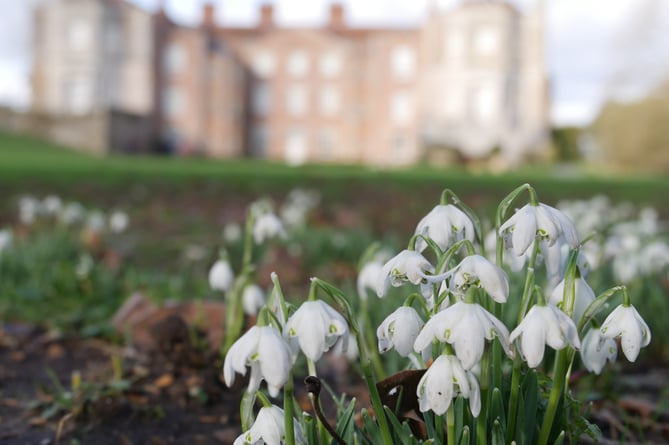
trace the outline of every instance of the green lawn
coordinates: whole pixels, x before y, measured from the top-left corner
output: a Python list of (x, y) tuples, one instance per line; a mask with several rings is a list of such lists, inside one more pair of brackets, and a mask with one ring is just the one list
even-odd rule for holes
[(619, 177), (593, 168), (585, 169), (577, 166), (561, 169), (545, 166), (534, 166), (503, 174), (474, 173), (462, 166), (443, 168), (420, 166), (398, 169), (375, 169), (363, 166), (341, 165), (310, 165), (292, 167), (277, 163), (246, 159), (225, 161), (199, 158), (128, 156), (97, 157), (73, 151), (30, 137), (0, 133), (0, 185), (13, 188), (27, 184), (67, 185), (82, 181), (113, 185), (124, 184), (130, 181), (180, 183), (185, 180), (219, 181), (247, 189), (260, 190), (276, 187), (308, 186), (333, 187), (357, 185), (386, 187), (390, 185), (408, 190), (440, 189), (447, 186), (460, 193), (485, 193), (497, 198), (523, 182), (531, 182), (547, 201), (563, 198), (589, 196), (602, 192), (619, 199), (659, 204), (669, 191), (669, 177), (642, 175)]

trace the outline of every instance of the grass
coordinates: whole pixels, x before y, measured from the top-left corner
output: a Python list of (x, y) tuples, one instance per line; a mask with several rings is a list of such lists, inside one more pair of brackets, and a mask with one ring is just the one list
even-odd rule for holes
[(550, 166), (532, 166), (504, 174), (476, 173), (462, 166), (438, 167), (425, 165), (394, 169), (378, 169), (355, 165), (314, 164), (292, 167), (277, 163), (250, 159), (220, 160), (193, 158), (136, 156), (120, 156), (98, 157), (77, 152), (34, 138), (0, 132), (0, 184), (7, 186), (29, 183), (66, 184), (87, 181), (113, 186), (133, 181), (179, 183), (191, 180), (217, 181), (247, 189), (260, 190), (274, 187), (313, 186), (333, 187), (378, 186), (392, 186), (411, 189), (450, 187), (461, 193), (485, 193), (497, 198), (523, 182), (531, 182), (547, 201), (560, 198), (588, 196), (598, 193), (605, 193), (616, 198), (654, 204), (669, 192), (669, 178), (660, 176), (638, 175), (615, 176), (601, 172), (596, 173), (577, 166), (564, 171)]

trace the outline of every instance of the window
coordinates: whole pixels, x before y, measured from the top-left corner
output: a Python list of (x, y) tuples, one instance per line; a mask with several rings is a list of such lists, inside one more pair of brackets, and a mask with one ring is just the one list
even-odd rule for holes
[(252, 157), (261, 158), (265, 158), (266, 156), (268, 142), (269, 138), (268, 131), (266, 125), (262, 124), (255, 124), (251, 130), (251, 145), (250, 149)]
[(496, 112), (497, 100), (494, 88), (490, 85), (482, 85), (473, 90), (470, 97), (470, 104), (473, 116), (472, 116), (474, 123), (479, 124), (489, 123), (494, 117)]
[(91, 25), (84, 18), (76, 18), (71, 20), (67, 29), (67, 35), (66, 37), (68, 46), (71, 50), (78, 51), (88, 49), (93, 39)]
[(266, 78), (271, 76), (274, 74), (276, 63), (275, 57), (271, 53), (266, 51), (262, 51), (254, 55), (252, 61), (252, 70), (255, 75), (261, 78)]
[(306, 114), (309, 108), (308, 97), (308, 91), (306, 87), (302, 85), (293, 85), (288, 88), (286, 95), (286, 109), (290, 116), (297, 117), (302, 116)]
[(340, 74), (342, 66), (342, 61), (340, 56), (336, 53), (331, 52), (322, 55), (319, 60), (319, 68), (321, 75), (325, 78), (335, 78)]
[(265, 116), (270, 113), (271, 103), (271, 90), (269, 84), (263, 81), (254, 83), (251, 93), (251, 108), (254, 115), (259, 116)]
[(416, 69), (416, 58), (414, 49), (408, 45), (404, 44), (393, 49), (391, 57), (391, 66), (394, 77), (401, 79), (409, 79), (413, 77)]
[(411, 98), (408, 92), (404, 91), (399, 91), (394, 93), (391, 99), (391, 117), (393, 122), (398, 125), (404, 125), (409, 124), (413, 116), (413, 107)]
[(163, 93), (163, 112), (169, 117), (173, 117), (179, 115), (183, 106), (183, 95), (181, 90), (174, 86), (169, 86)]
[(308, 55), (306, 51), (300, 50), (294, 50), (288, 57), (287, 63), (287, 67), (288, 73), (292, 76), (297, 77), (301, 77), (307, 74), (309, 70), (309, 59)]
[(86, 78), (75, 79), (77, 78), (64, 82), (63, 89), (64, 101), (69, 112), (75, 114), (84, 114), (91, 111), (93, 98), (92, 93), (92, 85)]
[(494, 54), (498, 47), (498, 35), (495, 29), (489, 26), (477, 28), (474, 37), (474, 47), (477, 54), (484, 56), (488, 56)]
[(185, 51), (182, 46), (174, 42), (169, 44), (165, 50), (164, 57), (164, 68), (167, 73), (172, 74), (177, 74), (183, 71), (187, 63), (187, 55)]
[(408, 145), (408, 139), (406, 135), (401, 133), (397, 133), (392, 138), (392, 160), (397, 163), (400, 163), (407, 159), (409, 146)]
[(318, 151), (319, 155), (322, 160), (329, 160), (333, 159), (335, 151), (336, 145), (336, 134), (332, 129), (328, 128), (323, 128), (319, 131), (318, 138)]
[(340, 105), (340, 101), (339, 90), (335, 87), (331, 85), (327, 85), (319, 90), (319, 108), (322, 115), (327, 116), (334, 116), (339, 113)]
[(286, 134), (284, 149), (284, 156), (287, 163), (291, 165), (299, 165), (304, 163), (307, 158), (307, 134), (300, 128), (291, 128)]

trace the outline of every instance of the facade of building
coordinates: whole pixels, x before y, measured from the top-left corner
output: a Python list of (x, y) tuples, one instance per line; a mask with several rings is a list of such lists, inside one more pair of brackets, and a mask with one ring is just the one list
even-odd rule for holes
[[(348, 27), (342, 4), (331, 4), (327, 24), (313, 28), (286, 28), (275, 25), (273, 5), (262, 4), (257, 26), (244, 28), (216, 25), (214, 5), (204, 5), (202, 25), (195, 27), (176, 26), (161, 10), (151, 15), (120, 0), (58, 0), (38, 9), (34, 87), (35, 107), (48, 110), (85, 113), (97, 107), (109, 106), (150, 116), (153, 139), (163, 151), (221, 157), (250, 156), (299, 164), (306, 162), (336, 162), (378, 165), (407, 165), (442, 152), (457, 152), (461, 158), (482, 158), (497, 150), (510, 162), (518, 162), (548, 138), (547, 84), (543, 55), (541, 8), (525, 16), (503, 1), (467, 1), (451, 11), (431, 10), (424, 24), (413, 29)], [(58, 29), (63, 41), (57, 43), (46, 35)], [(76, 23), (88, 23), (89, 30), (71, 31)], [(76, 42), (88, 33), (86, 53)], [(58, 58), (61, 68), (55, 70), (46, 62)], [(96, 92), (88, 99), (82, 86)], [(134, 46), (141, 34), (140, 49)], [(80, 62), (68, 58), (78, 54)]]

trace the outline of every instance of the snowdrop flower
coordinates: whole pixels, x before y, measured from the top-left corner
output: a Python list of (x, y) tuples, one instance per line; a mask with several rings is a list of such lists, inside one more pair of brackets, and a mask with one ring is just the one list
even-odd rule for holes
[(600, 330), (596, 328), (591, 328), (582, 340), (582, 347), (580, 353), (581, 358), (585, 367), (589, 371), (599, 375), (607, 361), (614, 363), (617, 356), (617, 347), (616, 343), (613, 339), (603, 337)]
[(49, 195), (44, 199), (42, 203), (42, 207), (47, 215), (54, 215), (60, 212), (62, 207), (62, 203), (61, 199), (57, 196), (53, 195)]
[(417, 387), (417, 393), (420, 412), (431, 410), (438, 415), (444, 414), (448, 409), (452, 400), (460, 394), (465, 398), (469, 398), (469, 405), (473, 416), (478, 417), (481, 407), (480, 391), (478, 381), (473, 373), (464, 369), (457, 358), (451, 355), (440, 355), (425, 372)]
[(213, 290), (226, 291), (230, 290), (234, 281), (234, 275), (230, 265), (226, 259), (219, 259), (214, 263), (209, 272), (208, 278), (210, 286)]
[[(596, 298), (594, 291), (592, 289), (583, 278), (579, 277), (574, 282), (574, 302), (572, 318), (576, 325), (579, 324), (587, 308)], [(549, 303), (562, 308), (564, 293), (565, 280), (562, 280), (553, 290), (550, 297)]]
[(257, 215), (253, 228), (253, 235), (255, 243), (259, 244), (268, 239), (277, 237), (281, 238), (285, 238), (286, 236), (281, 220), (272, 212), (267, 212)]
[(510, 217), (499, 229), (499, 235), (503, 236), (508, 245), (512, 248), (516, 256), (524, 254), (532, 244), (533, 240), (545, 240), (551, 247), (561, 235), (565, 242), (575, 248), (579, 245), (578, 235), (574, 223), (562, 212), (552, 207), (542, 204), (537, 205), (527, 204)]
[[(377, 329), (376, 333), (378, 340), (378, 349), (382, 354), (393, 348), (403, 357), (409, 356), (413, 350), (414, 342), (425, 323), (418, 314), (415, 309), (409, 306), (402, 306), (397, 309), (386, 318)], [(418, 352), (422, 352), (425, 348), (423, 348)]]
[[(455, 242), (463, 239), (474, 240), (475, 233), (473, 224), (467, 215), (454, 205), (449, 204), (447, 205), (436, 205), (418, 224), (415, 233), (431, 238), (443, 251)], [(427, 243), (421, 238), (417, 238), (415, 246), (417, 251), (422, 252), (427, 247)]]
[(84, 279), (89, 276), (90, 273), (94, 266), (94, 261), (92, 257), (88, 254), (82, 254), (79, 258), (78, 262), (75, 268), (75, 273), (80, 279)]
[(422, 351), (432, 343), (434, 339), (452, 344), (455, 350), (456, 355), (465, 369), (471, 369), (480, 361), (484, 351), (485, 339), (493, 340), (497, 335), (507, 355), (512, 356), (509, 339), (509, 332), (504, 324), (478, 304), (459, 301), (430, 318), (414, 342), (414, 351)]
[(0, 230), (0, 253), (4, 250), (10, 247), (13, 241), (13, 233), (11, 229), (4, 229)]
[(580, 349), (580, 343), (576, 326), (572, 319), (551, 303), (543, 306), (535, 305), (528, 312), (520, 324), (511, 332), (509, 339), (512, 343), (519, 337), (518, 349), (530, 368), (536, 368), (542, 361), (546, 344), (558, 351), (569, 344), (575, 349)]
[[(503, 258), (505, 264), (509, 267), (511, 271), (516, 272), (522, 270), (526, 262), (531, 257), (531, 249), (529, 249), (522, 256), (506, 255)], [(494, 228), (484, 237), (484, 245), (486, 257), (492, 261), (495, 261), (496, 257), (496, 252), (497, 234)]]
[(225, 225), (222, 231), (222, 237), (227, 244), (233, 244), (241, 240), (242, 236), (242, 230), (241, 226), (237, 223), (232, 222)]
[[(348, 324), (342, 315), (324, 302), (319, 300), (304, 302), (292, 316), (288, 319), (284, 331), (289, 339), (293, 340), (296, 338), (305, 356), (314, 362), (320, 359), (323, 353), (329, 350), (340, 337), (347, 343), (349, 333)], [(348, 344), (344, 344), (342, 349), (346, 349)]]
[(86, 219), (86, 228), (91, 231), (96, 232), (100, 232), (104, 230), (105, 226), (105, 219), (104, 215), (101, 211), (95, 210), (96, 211), (91, 211), (88, 215)]
[(509, 290), (508, 279), (505, 272), (487, 259), (481, 255), (475, 254), (466, 257), (453, 269), (446, 274), (452, 275), (450, 281), (450, 290), (457, 295), (463, 295), (470, 286), (475, 286), (484, 289), (496, 302), (503, 303), (507, 301)]
[(651, 337), (651, 333), (647, 324), (633, 306), (626, 306), (623, 304), (614, 309), (605, 320), (600, 329), (603, 337), (612, 339), (617, 337), (621, 337), (621, 347), (625, 356), (630, 362), (634, 362), (638, 356), (641, 347), (645, 347), (650, 343)]
[[(234, 441), (233, 445), (281, 445), (285, 443), (285, 414), (282, 409), (274, 405), (268, 407), (264, 407), (260, 409), (254, 423), (250, 429), (241, 435)], [(294, 421), (294, 435), (296, 444), (306, 444), (307, 442), (300, 424), (298, 421)]]
[(80, 222), (84, 220), (85, 216), (85, 211), (84, 207), (80, 204), (76, 202), (71, 202), (64, 206), (59, 214), (59, 221), (64, 224), (69, 225), (75, 224)]
[(40, 204), (38, 200), (30, 196), (25, 196), (20, 199), (19, 204), (19, 219), (22, 224), (27, 225), (31, 225), (35, 220), (40, 210)]
[(382, 271), (383, 265), (380, 261), (373, 260), (366, 263), (361, 269), (357, 278), (357, 290), (359, 298), (366, 300), (368, 295), (368, 289), (372, 290), (376, 289), (377, 282)]
[(231, 346), (224, 360), (223, 372), (226, 385), (231, 386), (234, 382), (235, 372), (245, 376), (247, 367), (251, 368), (248, 390), (249, 394), (255, 392), (259, 387), (261, 380), (266, 380), (271, 397), (276, 397), (280, 389), (287, 381), (294, 361), (294, 357), (289, 345), (277, 329), (271, 326), (253, 326)]
[(265, 295), (262, 289), (258, 285), (254, 284), (250, 284), (245, 286), (242, 294), (242, 303), (245, 313), (250, 316), (257, 315), (260, 309), (264, 306), (265, 302)]
[(127, 213), (120, 211), (114, 211), (109, 218), (109, 224), (110, 230), (114, 233), (120, 233), (126, 230), (128, 226), (129, 220)]
[(389, 286), (398, 287), (408, 281), (413, 284), (425, 284), (430, 282), (434, 282), (443, 277), (433, 276), (434, 268), (428, 260), (417, 251), (409, 250), (404, 250), (397, 255), (386, 262), (377, 278), (376, 288), (377, 296), (381, 298), (386, 294)]

